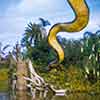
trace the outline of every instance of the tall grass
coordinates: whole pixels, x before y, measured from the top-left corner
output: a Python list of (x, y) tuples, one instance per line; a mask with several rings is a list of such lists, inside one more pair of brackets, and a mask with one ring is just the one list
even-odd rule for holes
[(1, 68), (0, 71), (0, 91), (7, 91), (9, 87), (8, 83), (9, 77), (9, 73), (8, 75), (9, 69), (7, 68)]

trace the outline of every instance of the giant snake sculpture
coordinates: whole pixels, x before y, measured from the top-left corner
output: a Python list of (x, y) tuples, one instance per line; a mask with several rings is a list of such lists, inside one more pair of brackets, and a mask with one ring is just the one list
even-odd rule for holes
[(75, 14), (75, 19), (73, 21), (65, 23), (58, 23), (52, 26), (52, 27), (49, 32), (48, 38), (48, 42), (51, 47), (57, 52), (59, 60), (59, 64), (60, 63), (64, 60), (64, 53), (63, 49), (57, 40), (56, 35), (58, 34), (56, 33), (63, 32), (71, 32), (69, 33), (74, 32), (78, 32), (85, 28), (87, 26), (89, 18), (89, 9), (85, 0), (67, 0), (73, 10)]
[[(52, 48), (55, 48), (53, 49), (57, 52), (59, 59), (59, 63), (61, 63), (64, 59), (64, 53), (63, 49), (60, 45), (59, 42), (58, 42), (56, 37), (57, 33), (62, 32), (78, 32), (82, 30), (84, 28), (85, 28), (88, 23), (89, 17), (89, 10), (87, 5), (85, 1), (86, 0), (68, 0), (68, 2), (72, 8), (75, 14), (75, 18), (72, 22), (64, 23), (60, 23), (56, 24), (50, 29), (48, 37), (48, 42)], [(44, 82), (43, 78), (38, 75), (33, 68), (32, 64), (29, 60), (29, 67), (31, 74), (31, 78), (25, 77), (23, 78), (26, 80), (30, 81), (32, 84), (28, 84), (27, 86), (31, 88), (32, 88), (32, 86), (30, 86), (34, 83), (36, 87), (36, 89), (41, 90), (42, 87), (43, 89), (42, 82), (45, 86), (46, 87), (48, 86), (52, 91), (58, 95), (59, 94), (65, 94), (66, 90), (58, 90), (54, 89), (50, 84), (50, 86)], [(33, 91), (32, 92), (33, 94)]]

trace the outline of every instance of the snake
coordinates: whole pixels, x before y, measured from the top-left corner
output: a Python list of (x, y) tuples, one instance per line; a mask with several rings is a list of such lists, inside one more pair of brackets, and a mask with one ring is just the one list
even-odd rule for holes
[(71, 22), (57, 23), (52, 26), (49, 31), (47, 39), (49, 44), (56, 52), (58, 56), (58, 62), (61, 63), (64, 59), (64, 51), (62, 47), (58, 41), (57, 40), (57, 33), (62, 32), (67, 32), (72, 33), (79, 32), (85, 28), (88, 24), (89, 20), (89, 8), (85, 0), (67, 0), (74, 13), (75, 17)]

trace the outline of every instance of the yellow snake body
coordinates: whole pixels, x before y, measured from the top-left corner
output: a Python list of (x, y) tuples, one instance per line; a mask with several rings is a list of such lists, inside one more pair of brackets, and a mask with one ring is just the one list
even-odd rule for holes
[(56, 35), (58, 34), (56, 33), (63, 32), (78, 32), (82, 30), (84, 28), (85, 28), (88, 23), (89, 17), (89, 10), (87, 5), (85, 1), (86, 0), (68, 0), (68, 2), (72, 8), (75, 14), (75, 18), (72, 22), (64, 23), (60, 23), (53, 25), (54, 26), (50, 29), (48, 37), (48, 42), (53, 49), (56, 50), (57, 53), (59, 58), (59, 63), (61, 63), (64, 59), (64, 52), (62, 48), (57, 40)]

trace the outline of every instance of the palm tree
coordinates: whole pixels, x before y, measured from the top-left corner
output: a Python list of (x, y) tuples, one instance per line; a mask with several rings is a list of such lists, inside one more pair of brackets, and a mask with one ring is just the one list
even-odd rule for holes
[(49, 25), (51, 25), (49, 21), (44, 19), (45, 18), (39, 18), (39, 19), (41, 22), (41, 26), (45, 27)]
[(29, 46), (33, 46), (37, 45), (37, 44), (42, 38), (41, 30), (40, 29), (40, 25), (38, 24), (33, 23), (32, 25), (31, 21), (26, 28), (24, 36), (22, 40), (22, 44), (27, 47)]
[[(26, 28), (25, 33), (22, 39), (21, 43), (24, 48), (25, 46), (26, 53), (25, 51), (26, 56), (25, 54), (26, 58), (28, 57), (33, 59), (32, 55), (33, 55), (34, 50), (38, 51), (35, 49), (40, 45), (40, 41), (42, 41), (46, 40), (46, 30), (41, 24), (37, 24), (33, 23), (34, 24), (31, 23), (30, 22)], [(35, 52), (36, 57), (37, 55), (37, 53)]]

